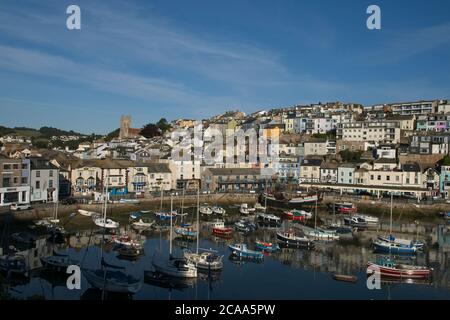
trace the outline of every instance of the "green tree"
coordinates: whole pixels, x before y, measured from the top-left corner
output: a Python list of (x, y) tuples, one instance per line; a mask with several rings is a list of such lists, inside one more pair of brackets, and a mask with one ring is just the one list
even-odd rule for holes
[(449, 155), (445, 155), (442, 160), (442, 162), (441, 160), (442, 165), (446, 166), (450, 166), (450, 157)]
[(119, 137), (120, 132), (120, 128), (117, 129), (107, 134), (105, 138), (105, 141), (110, 141), (114, 139), (115, 138)]
[(340, 151), (339, 153), (341, 157), (344, 162), (354, 162), (352, 163), (358, 162), (362, 159), (361, 158), (363, 152), (362, 151), (358, 151), (342, 150), (344, 151)]
[(156, 136), (160, 136), (162, 131), (159, 127), (159, 126), (152, 123), (149, 123), (144, 126), (141, 131), (140, 134), (146, 138), (151, 138)]
[(167, 131), (171, 128), (171, 126), (165, 118), (161, 118), (156, 124), (161, 131), (163, 133)]

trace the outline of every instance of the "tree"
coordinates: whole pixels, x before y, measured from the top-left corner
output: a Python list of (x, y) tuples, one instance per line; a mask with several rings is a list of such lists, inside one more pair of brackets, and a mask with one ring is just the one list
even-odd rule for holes
[(146, 138), (151, 138), (156, 136), (160, 136), (162, 131), (159, 127), (159, 126), (152, 123), (149, 123), (143, 127), (140, 133), (140, 134)]
[(163, 133), (167, 131), (171, 128), (171, 126), (165, 118), (161, 118), (156, 124), (161, 131)]
[(120, 132), (120, 128), (117, 129), (107, 134), (106, 138), (105, 136), (105, 141), (108, 141), (106, 142), (113, 140), (115, 138), (119, 137)]
[(345, 151), (340, 151), (339, 153), (341, 157), (344, 162), (359, 162), (361, 159), (362, 153), (364, 152), (360, 151), (356, 151), (344, 150)]
[(41, 138), (37, 138), (32, 140), (32, 144), (35, 148), (42, 149), (47, 149), (49, 146), (49, 141), (46, 139)]
[(450, 164), (450, 156), (448, 155), (447, 155), (443, 157), (442, 162), (441, 160), (442, 165), (447, 166), (449, 166)]

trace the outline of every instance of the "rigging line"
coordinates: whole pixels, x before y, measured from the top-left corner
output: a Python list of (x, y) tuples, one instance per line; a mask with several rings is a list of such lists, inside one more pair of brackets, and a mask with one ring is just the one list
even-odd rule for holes
[(92, 228), (91, 231), (88, 241), (86, 249), (83, 255), (83, 257), (80, 263), (80, 267), (82, 266), (86, 257), (87, 253), (89, 249), (90, 244), (93, 232)]

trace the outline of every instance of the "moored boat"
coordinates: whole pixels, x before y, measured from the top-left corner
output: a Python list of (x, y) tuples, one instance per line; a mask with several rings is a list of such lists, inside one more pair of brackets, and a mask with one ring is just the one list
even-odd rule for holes
[(374, 273), (379, 272), (382, 277), (402, 278), (419, 279), (427, 279), (431, 277), (432, 271), (434, 269), (423, 266), (417, 266), (397, 263), (392, 259), (388, 257), (380, 257), (374, 262), (368, 262), (367, 274), (369, 275)]
[(188, 262), (193, 263), (197, 269), (202, 270), (206, 270), (217, 271), (223, 269), (223, 256), (218, 255), (213, 252), (207, 252), (197, 253), (185, 252), (184, 256)]
[(213, 211), (211, 207), (210, 207), (206, 204), (203, 205), (199, 207), (201, 208), (199, 210), (201, 214), (205, 215), (209, 215), (213, 214)]
[[(335, 213), (342, 214), (349, 214), (356, 213), (357, 211), (357, 206), (350, 202), (344, 202), (342, 203), (331, 203), (327, 204), (330, 209), (331, 210)], [(334, 210), (333, 208), (334, 205)]]
[(110, 229), (115, 229), (119, 228), (119, 223), (108, 218), (98, 218), (94, 220), (95, 225), (96, 225), (103, 228)]
[(267, 242), (261, 241), (255, 241), (255, 246), (258, 250), (269, 253), (275, 252), (279, 250), (280, 250), (280, 246), (276, 243)]
[(212, 209), (213, 213), (221, 215), (225, 215), (226, 214), (226, 210), (223, 208), (219, 206), (214, 206), (210, 209)]
[(293, 209), (295, 210), (285, 211), (284, 214), (288, 220), (297, 221), (303, 222), (304, 221), (311, 218), (312, 216), (313, 215), (309, 212), (303, 210), (299, 210)]
[(395, 242), (391, 242), (385, 241), (378, 239), (376, 239), (376, 240), (372, 242), (373, 247), (376, 252), (388, 253), (397, 254), (415, 254), (417, 251), (417, 247), (413, 246), (400, 244)]
[(256, 218), (259, 221), (264, 223), (273, 224), (277, 225), (281, 223), (281, 218), (275, 215), (271, 214), (261, 213), (257, 213)]
[(71, 265), (77, 265), (78, 261), (71, 259), (68, 255), (54, 252), (52, 256), (45, 257), (41, 257), (40, 259), (43, 267), (54, 272), (62, 273), (66, 274), (67, 268)]
[(247, 244), (243, 243), (237, 243), (235, 244), (231, 244), (228, 246), (233, 256), (241, 257), (244, 258), (260, 260), (264, 258), (264, 254), (261, 252), (248, 249)]
[(310, 239), (308, 237), (302, 236), (298, 236), (291, 230), (287, 230), (283, 231), (277, 232), (277, 240), (282, 244), (287, 246), (298, 247), (313, 248), (314, 246), (314, 242)]
[(185, 224), (177, 227), (175, 227), (175, 233), (179, 236), (185, 238), (192, 238), (196, 237), (197, 233), (197, 231), (189, 224)]
[(360, 229), (366, 229), (368, 226), (367, 222), (364, 219), (357, 216), (348, 216), (350, 217), (346, 217), (343, 219), (345, 225), (348, 226)]

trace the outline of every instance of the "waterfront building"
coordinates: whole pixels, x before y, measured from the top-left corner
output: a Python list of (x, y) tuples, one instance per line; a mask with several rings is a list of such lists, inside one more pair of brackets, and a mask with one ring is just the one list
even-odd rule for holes
[(356, 175), (355, 173), (356, 169), (356, 165), (352, 163), (344, 163), (339, 165), (338, 164), (337, 177), (337, 182), (341, 184), (356, 184)]
[(440, 175), (440, 191), (442, 196), (447, 199), (450, 198), (450, 165), (441, 165), (440, 170), (441, 170)]
[(302, 162), (300, 168), (300, 181), (303, 182), (319, 182), (320, 180), (320, 168), (323, 161), (322, 159), (309, 158), (305, 158)]
[(30, 202), (30, 181), (29, 177), (30, 171), (30, 167), (29, 160), (25, 159), (12, 159), (4, 157), (0, 157), (0, 206), (8, 206), (12, 204), (25, 204)]
[(265, 190), (266, 184), (271, 184), (272, 177), (266, 177), (261, 175), (261, 168), (206, 168), (202, 174), (202, 189), (212, 191), (260, 191)]
[(330, 183), (337, 183), (337, 177), (338, 167), (337, 163), (331, 162), (323, 162), (320, 166), (320, 180), (321, 182)]
[(140, 163), (128, 168), (130, 178), (128, 182), (128, 192), (141, 193), (159, 191), (162, 189), (166, 191), (173, 189), (172, 178), (172, 172), (169, 167), (168, 163)]
[(56, 166), (51, 163), (49, 159), (44, 158), (32, 157), (34, 158), (29, 158), (30, 162), (30, 202), (57, 202), (59, 198), (59, 170)]

